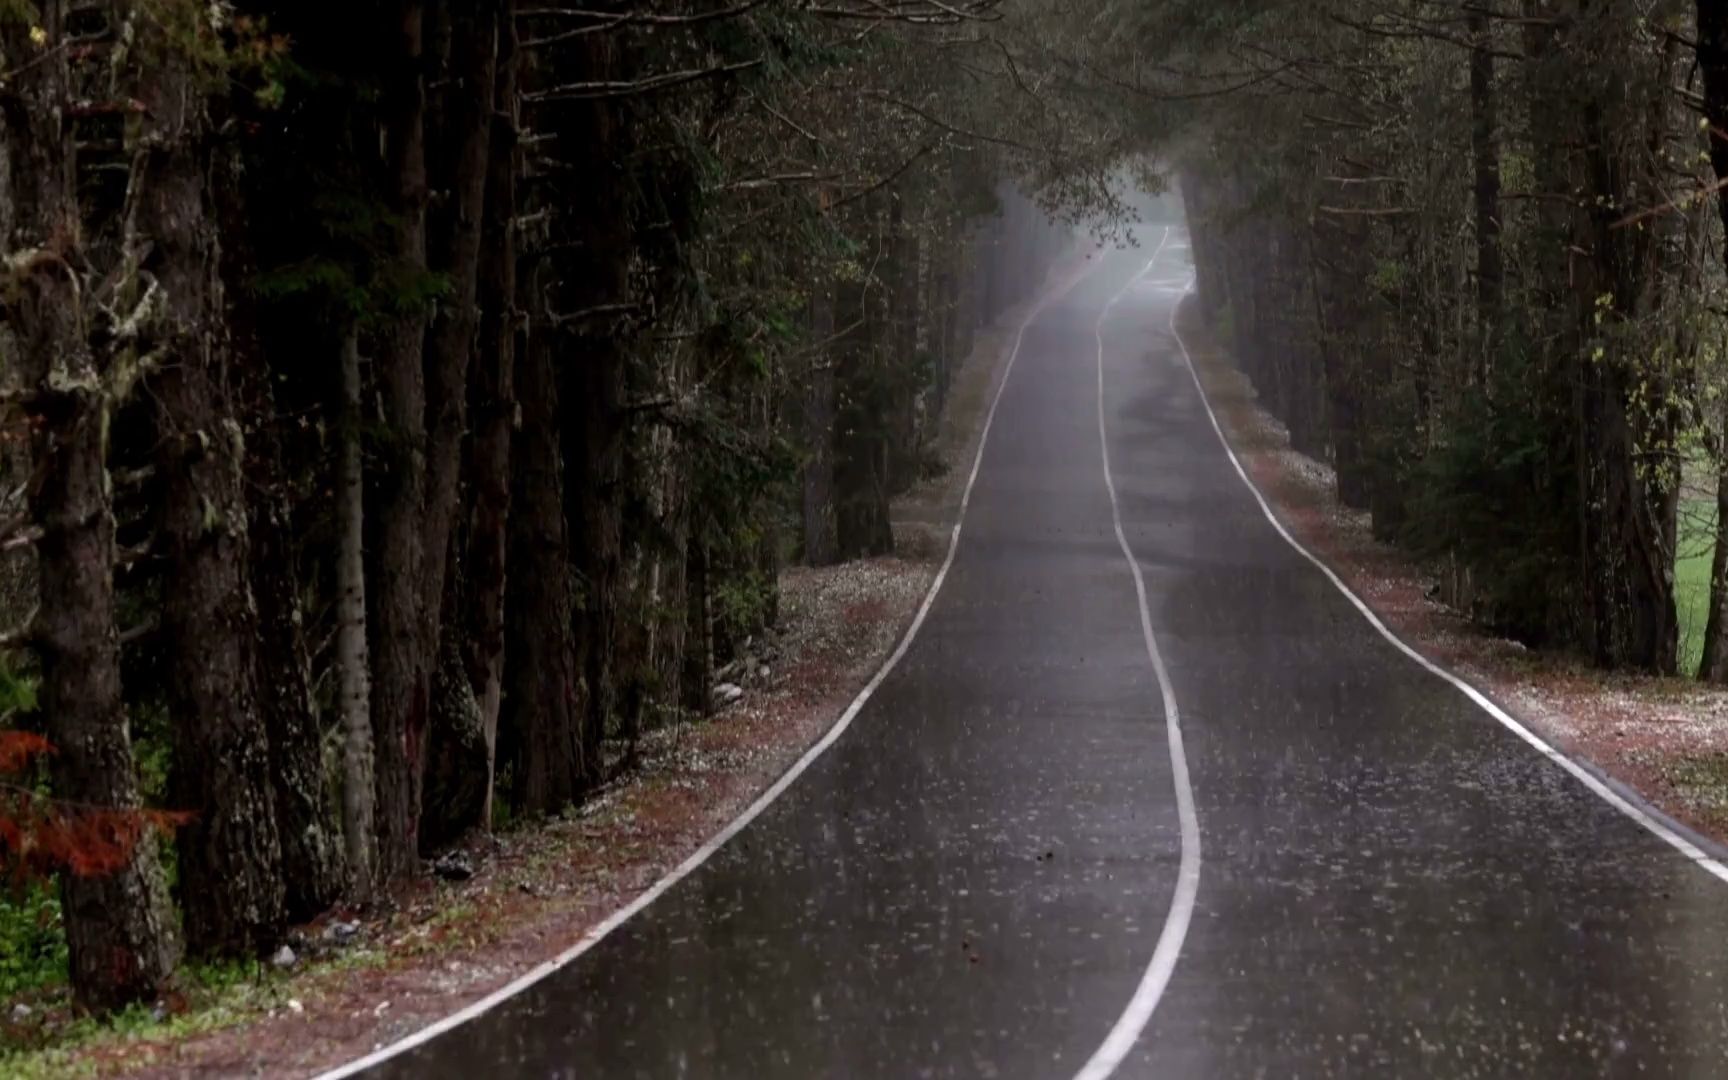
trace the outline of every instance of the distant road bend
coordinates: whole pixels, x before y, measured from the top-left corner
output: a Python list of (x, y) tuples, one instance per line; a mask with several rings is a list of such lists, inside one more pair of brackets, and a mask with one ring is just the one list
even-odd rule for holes
[(960, 539), (911, 637), (853, 712), (748, 819), (566, 964), (337, 1074), (399, 1077), (1014, 1077), (1383, 1075), (1720, 1076), (1728, 1072), (1728, 870), (1705, 850), (1398, 647), (1311, 558), (1282, 536), (1222, 444), (1172, 327), (1192, 275), (1185, 231), (1156, 228), (1144, 250), (1103, 253), (1083, 281), (1044, 302), (1024, 326), (974, 474)]

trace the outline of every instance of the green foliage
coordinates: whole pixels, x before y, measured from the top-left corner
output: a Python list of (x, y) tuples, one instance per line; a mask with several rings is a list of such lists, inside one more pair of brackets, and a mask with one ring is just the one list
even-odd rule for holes
[(326, 296), (339, 307), (357, 313), (365, 309), (367, 297), (365, 289), (360, 286), (350, 268), (337, 260), (317, 256), (262, 272), (255, 280), (254, 287), (261, 298), (268, 301), (278, 301), (307, 296)]
[(1537, 393), (1539, 374), (1517, 354), (1511, 354), (1496, 369), (1495, 386), (1489, 398), (1446, 418), (1447, 440), (1416, 464), (1404, 489), (1410, 493), (1403, 538), (1416, 553), (1435, 559), (1455, 558), (1472, 570), (1474, 615), (1496, 629), (1532, 644), (1550, 643), (1549, 635), (1571, 617), (1580, 577), (1574, 559), (1577, 510), (1566, 418), (1532, 404), (1554, 397)]
[(30, 0), (0, 0), (0, 24), (5, 23), (35, 25), (39, 22), (40, 16), (36, 5)]
[(158, 724), (152, 729), (140, 727), (140, 731), (150, 730), (149, 736), (141, 734), (134, 742), (134, 752), (138, 764), (139, 786), (141, 795), (148, 805), (163, 805), (167, 796), (169, 771), (172, 759), (171, 744), (164, 724)]
[(1395, 297), (1407, 286), (1410, 274), (1407, 266), (1402, 262), (1391, 260), (1383, 260), (1375, 264), (1367, 282), (1370, 288), (1387, 297)]
[(730, 575), (716, 583), (710, 595), (717, 636), (724, 641), (740, 641), (766, 625), (777, 595), (778, 585), (772, 576), (760, 571), (746, 570)]
[(309, 225), (320, 242), (304, 256), (263, 269), (254, 280), (253, 288), (260, 299), (273, 304), (306, 303), (361, 320), (362, 324), (425, 308), (448, 294), (450, 284), (447, 275), (428, 272), (406, 273), (388, 261), (380, 261), (376, 253), (389, 243), (396, 221), (380, 201), (356, 191), (339, 189), (314, 194), (308, 205)]
[(0, 717), (34, 713), (37, 707), (37, 679), (32, 675), (20, 672), (0, 658)]
[[(255, 960), (237, 962), (187, 965), (180, 973), (177, 986), (183, 993), (184, 1011), (164, 1012), (151, 1003), (139, 1003), (103, 1017), (78, 1016), (46, 1026), (26, 1044), (0, 1048), (0, 1075), (21, 1080), (91, 1074), (97, 1069), (88, 1051), (120, 1047), (145, 1039), (171, 1041), (225, 1029), (281, 1008), (291, 989), (288, 977)], [(312, 972), (374, 967), (385, 960), (381, 952), (356, 947), (307, 969)]]
[(37, 991), (64, 983), (68, 954), (57, 889), (53, 881), (35, 881), (0, 894), (0, 1003), (22, 992)]

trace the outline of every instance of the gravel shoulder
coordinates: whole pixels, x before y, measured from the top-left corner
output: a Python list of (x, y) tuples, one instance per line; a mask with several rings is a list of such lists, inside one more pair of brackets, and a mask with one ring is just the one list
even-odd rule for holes
[(1436, 599), (1435, 577), (1404, 552), (1373, 539), (1369, 516), (1338, 503), (1331, 467), (1291, 450), (1286, 429), (1256, 404), (1255, 392), (1206, 328), (1195, 303), (1187, 302), (1177, 320), (1214, 410), (1241, 462), (1288, 529), (1326, 563), (1401, 637), (1432, 659), (1466, 678), (1553, 744), (1634, 790), (1656, 808), (1712, 839), (1728, 842), (1728, 691), (1689, 680), (1601, 672), (1574, 656), (1533, 650), (1491, 634)]
[[(581, 807), (555, 820), (472, 840), (382, 916), (340, 911), (297, 931), (288, 955), (186, 989), (155, 1007), (102, 1026), (74, 1017), (62, 998), (45, 994), (0, 1019), (0, 1074), (21, 1077), (70, 1075), (156, 1077), (308, 1076), (364, 1055), (457, 1011), (569, 947), (609, 914), (630, 902), (732, 820), (823, 734), (892, 650), (929, 588), (946, 547), (988, 409), (1031, 301), (978, 332), (971, 355), (957, 370), (934, 446), (942, 468), (894, 505), (898, 555), (823, 568), (792, 567), (782, 574), (781, 622), (770, 639), (753, 645), (761, 666), (741, 683), (744, 693), (710, 719), (668, 726), (643, 738), (636, 766)], [(1049, 275), (1047, 294), (1073, 285), (1092, 263), (1078, 251)]]

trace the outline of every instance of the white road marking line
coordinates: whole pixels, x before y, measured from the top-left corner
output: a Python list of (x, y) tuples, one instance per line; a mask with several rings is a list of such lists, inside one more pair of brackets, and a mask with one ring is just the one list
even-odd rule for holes
[(1679, 852), (1684, 857), (1723, 882), (1728, 882), (1728, 867), (1679, 833), (1616, 791), (1597, 776), (1520, 723), (1463, 678), (1434, 663), (1393, 633), (1339, 576), (1286, 530), (1235, 454), (1206, 395), (1188, 349), (1176, 325), (1177, 307), (1171, 308), (1170, 327), (1212, 426), (1232, 465), (1277, 533), (1295, 550), (1322, 572), (1381, 636), (1417, 664), (1448, 683), (1550, 761), (1572, 775), (1589, 790)]
[(368, 1055), (320, 1074), (314, 1080), (343, 1080), (419, 1046), (479, 1016), (570, 964), (696, 869), (772, 804), (843, 734), (883, 682), (903, 658), (926, 619), (954, 561), (966, 513), (981, 466), (992, 425), (1029, 326), (1054, 296), (1071, 290), (1092, 273), (1095, 265), (1079, 278), (1050, 285), (1023, 320), (986, 417), (944, 560), (912, 621), (895, 650), (819, 742), (813, 745), (769, 788), (726, 827), (630, 903), (588, 931), (570, 948), (474, 1003)]
[(1110, 464), (1104, 402), (1104, 364), (1103, 325), (1114, 305), (1153, 267), (1168, 242), (1171, 230), (1166, 226), (1163, 239), (1148, 265), (1106, 304), (1094, 327), (1097, 350), (1098, 420), (1104, 477), (1109, 493), (1116, 537), (1133, 575), (1145, 645), (1161, 690), (1180, 823), (1181, 853), (1178, 879), (1165, 922), (1152, 957), (1132, 998), (1103, 1043), (1079, 1071), (1075, 1080), (1107, 1080), (1126, 1059), (1152, 1016), (1175, 970), (1195, 907), (1201, 871), (1201, 842), (1198, 819), (1184, 750), (1177, 700), (1153, 631), (1146, 586), (1138, 560), (1126, 538)]

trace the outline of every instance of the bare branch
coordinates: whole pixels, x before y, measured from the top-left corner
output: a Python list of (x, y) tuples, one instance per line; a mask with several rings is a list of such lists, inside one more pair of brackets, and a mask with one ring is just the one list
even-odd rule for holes
[(593, 24), (526, 40), (521, 43), (521, 48), (534, 49), (588, 35), (633, 26), (665, 27), (694, 25), (739, 17), (763, 5), (769, 0), (750, 0), (736, 6), (716, 11), (689, 15), (665, 15), (636, 11), (615, 13), (581, 9), (534, 9), (517, 12), (517, 19), (589, 19)]
[(931, 125), (953, 134), (1013, 148), (1027, 153), (1037, 155), (1039, 151), (1028, 145), (1006, 138), (994, 136), (955, 126), (936, 117), (917, 106), (878, 91), (866, 92), (865, 96), (916, 115)]
[(523, 95), (523, 101), (542, 102), (623, 97), (660, 91), (709, 78), (742, 72), (761, 66), (763, 61), (758, 59), (708, 68), (666, 73), (632, 81), (599, 81), (568, 83)]
[(0, 650), (10, 651), (29, 647), (33, 641), (36, 618), (39, 608), (33, 606), (28, 615), (15, 627), (0, 634)]

